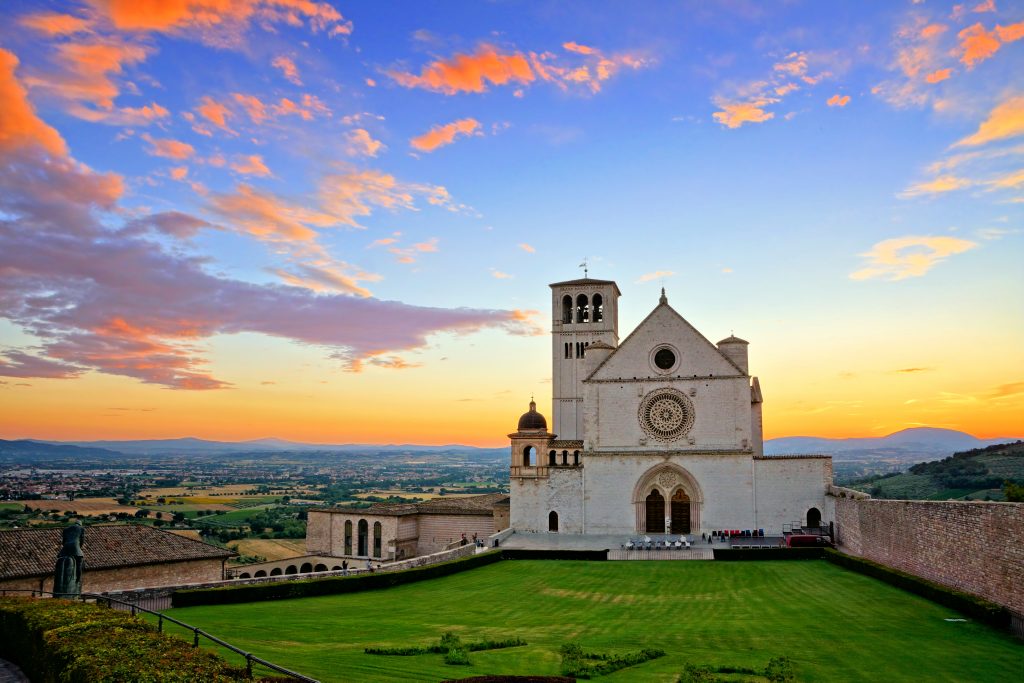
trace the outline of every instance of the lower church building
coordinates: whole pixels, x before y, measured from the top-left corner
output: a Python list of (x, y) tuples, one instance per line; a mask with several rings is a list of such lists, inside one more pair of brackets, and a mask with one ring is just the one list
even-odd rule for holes
[(714, 345), (670, 306), (663, 289), (656, 308), (620, 343), (618, 331), (619, 290), (614, 281), (585, 278), (552, 284), (552, 430), (532, 400), (511, 438), (510, 525), (514, 531), (583, 534), (673, 533), (695, 535), (720, 530), (761, 530), (774, 536), (791, 527), (827, 524), (826, 490), (832, 481), (832, 462), (829, 456), (767, 456), (763, 455), (761, 387), (748, 368), (748, 342), (731, 335)]

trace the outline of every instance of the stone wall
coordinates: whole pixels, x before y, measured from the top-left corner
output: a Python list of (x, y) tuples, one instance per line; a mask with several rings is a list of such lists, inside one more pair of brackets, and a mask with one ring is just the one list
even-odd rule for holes
[(839, 550), (960, 590), (974, 594), (1009, 608), (1018, 614), (1024, 613), (1024, 504), (995, 502), (876, 500), (861, 494), (855, 496), (838, 487), (831, 487), (830, 496), (835, 508), (835, 524)]
[(419, 528), (417, 555), (427, 555), (445, 550), (449, 544), (459, 541), (463, 533), (470, 541), (475, 533), (478, 538), (487, 538), (495, 532), (493, 514), (479, 515), (453, 514), (449, 515), (439, 514), (420, 514), (418, 522)]
[[(209, 559), (173, 562), (116, 568), (91, 570), (86, 566), (83, 578), (82, 592), (97, 593), (153, 587), (219, 581), (223, 579), (223, 560), (218, 558)], [(44, 577), (17, 579), (0, 582), (0, 589), (25, 589), (40, 590), (49, 592), (53, 590), (53, 575)]]

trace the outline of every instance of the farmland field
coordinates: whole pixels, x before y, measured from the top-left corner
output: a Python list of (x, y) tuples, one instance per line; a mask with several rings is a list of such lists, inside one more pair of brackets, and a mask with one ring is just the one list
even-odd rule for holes
[[(258, 655), (325, 681), (433, 681), (487, 674), (558, 674), (560, 645), (577, 639), (585, 649), (614, 653), (657, 647), (666, 651), (666, 656), (601, 678), (608, 681), (675, 681), (686, 664), (763, 668), (770, 658), (785, 655), (795, 663), (797, 681), (1017, 681), (1024, 666), (1024, 648), (1009, 635), (964, 618), (961, 614), (878, 581), (822, 561), (742, 562), (637, 562), (505, 561), (452, 576), (386, 589), (344, 595), (171, 610), (171, 614)], [(439, 655), (379, 656), (364, 654), (363, 648), (428, 645), (446, 631), (454, 631), (465, 640), (523, 638), (527, 646), (470, 653), (471, 666), (448, 666)]]

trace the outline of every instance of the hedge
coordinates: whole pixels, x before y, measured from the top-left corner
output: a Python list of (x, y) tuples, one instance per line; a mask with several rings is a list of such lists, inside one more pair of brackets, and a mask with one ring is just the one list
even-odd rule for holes
[(716, 548), (713, 551), (715, 561), (725, 561), (734, 560), (738, 561), (757, 560), (794, 560), (821, 559), (826, 549), (819, 547), (800, 547), (794, 548), (771, 547), (767, 548), (734, 548), (730, 549)]
[(231, 666), (215, 654), (192, 646), (183, 640), (159, 633), (156, 628), (127, 613), (93, 605), (58, 599), (0, 598), (0, 656), (16, 663), (34, 683), (93, 683), (97, 682), (170, 683), (200, 682), (209, 683), (248, 681), (245, 669)]
[(348, 593), (387, 588), (408, 583), (441, 577), (491, 564), (502, 559), (501, 551), (491, 551), (447, 562), (395, 572), (374, 572), (348, 576), (311, 579), (177, 591), (172, 594), (172, 606), (176, 608), (204, 605), (218, 605), (281, 599), (289, 599)]
[(824, 557), (828, 561), (853, 571), (867, 575), (965, 614), (977, 620), (999, 628), (1009, 629), (1011, 625), (1011, 613), (1009, 609), (991, 602), (983, 598), (947, 587), (920, 577), (862, 558), (849, 555), (827, 548)]
[(531, 560), (572, 560), (607, 561), (608, 550), (562, 550), (554, 549), (550, 550), (534, 549), (503, 549), (501, 559), (512, 560), (526, 559)]

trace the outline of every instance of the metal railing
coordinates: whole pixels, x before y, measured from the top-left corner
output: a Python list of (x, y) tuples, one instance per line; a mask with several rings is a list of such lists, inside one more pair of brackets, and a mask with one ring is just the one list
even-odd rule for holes
[[(247, 675), (252, 678), (254, 665), (258, 665), (305, 683), (320, 683), (317, 680), (285, 668), (256, 656), (196, 627), (156, 611), (141, 607), (135, 604), (115, 599), (105, 595), (89, 593), (82, 593), (72, 598), (51, 592), (31, 589), (0, 589), (0, 596), (5, 596), (9, 593), (30, 593), (33, 598), (46, 596), (69, 599), (80, 599), (83, 603), (91, 600), (99, 604), (105, 603), (108, 608), (131, 612), (132, 616), (136, 616), (138, 612), (144, 612), (157, 617), (157, 630), (162, 633), (165, 619), (193, 633), (193, 647), (199, 647), (200, 636), (245, 658)], [(115, 609), (114, 604), (119, 605)]]

